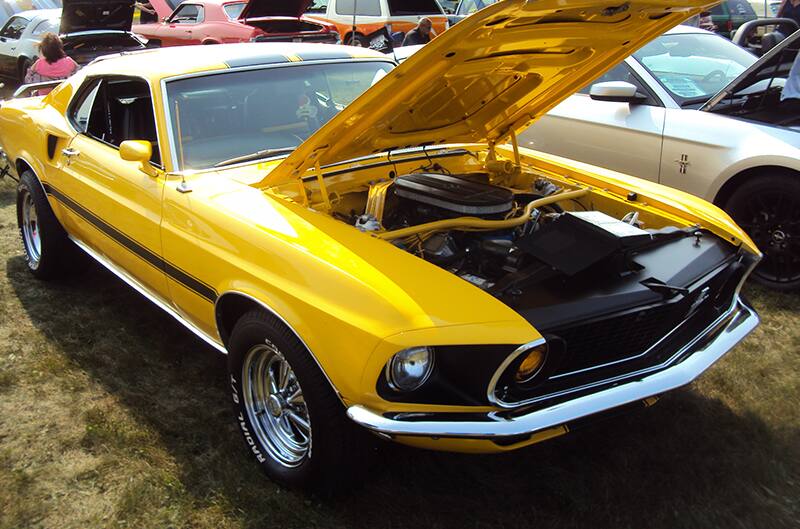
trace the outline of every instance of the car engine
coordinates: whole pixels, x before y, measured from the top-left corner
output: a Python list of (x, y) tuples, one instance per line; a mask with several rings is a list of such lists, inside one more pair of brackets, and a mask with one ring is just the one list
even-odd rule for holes
[(529, 190), (521, 190), (492, 185), (486, 173), (460, 174), (416, 173), (396, 177), (393, 181), (373, 186), (365, 213), (348, 220), (362, 231), (400, 233), (406, 228), (432, 226), (410, 235), (389, 239), (398, 247), (447, 270), (498, 298), (541, 328), (564, 325), (568, 320), (578, 320), (606, 312), (672, 297), (685, 290), (695, 281), (731, 258), (731, 248), (716, 237), (695, 227), (646, 229), (633, 211), (619, 219), (598, 211), (589, 211), (577, 200), (562, 201), (564, 209), (555, 202), (531, 209), (528, 218), (512, 227), (499, 229), (475, 229), (467, 225), (450, 229), (441, 229), (436, 221), (451, 220), (456, 223), (463, 218), (499, 221), (523, 216), (531, 203), (551, 196), (556, 197), (566, 191), (544, 177), (534, 181)]

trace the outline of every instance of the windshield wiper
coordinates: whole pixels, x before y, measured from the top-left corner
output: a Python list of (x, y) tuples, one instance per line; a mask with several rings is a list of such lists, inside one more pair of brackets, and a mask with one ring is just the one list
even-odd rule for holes
[(280, 154), (291, 154), (298, 147), (285, 147), (287, 148), (282, 148), (261, 150), (253, 153), (237, 157), (222, 161), (214, 165), (215, 168), (231, 165), (244, 162), (257, 160)]

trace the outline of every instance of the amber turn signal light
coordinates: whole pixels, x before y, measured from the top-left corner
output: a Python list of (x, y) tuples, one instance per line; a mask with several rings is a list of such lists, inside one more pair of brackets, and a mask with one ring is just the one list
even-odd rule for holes
[(523, 383), (528, 382), (538, 375), (541, 371), (545, 363), (547, 356), (547, 345), (541, 345), (534, 348), (525, 354), (514, 376), (516, 383)]

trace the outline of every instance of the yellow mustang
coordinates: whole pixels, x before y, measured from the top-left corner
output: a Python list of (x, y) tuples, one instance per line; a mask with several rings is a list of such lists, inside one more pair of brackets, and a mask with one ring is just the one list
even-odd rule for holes
[(515, 133), (655, 36), (702, 9), (704, 0), (633, 0), (625, 3), (596, 0), (505, 0), (464, 20), (396, 69), (383, 55), (356, 48), (318, 45), (243, 44), (151, 50), (99, 59), (43, 97), (9, 99), (0, 107), (0, 139), (12, 176), (18, 179), (19, 224), (30, 271), (44, 280), (74, 270), (85, 252), (228, 357), (230, 390), (238, 423), (253, 456), (273, 479), (291, 485), (328, 485), (348, 476), (364, 431), (408, 445), (449, 451), (492, 452), (512, 450), (563, 434), (588, 417), (625, 406), (651, 405), (658, 395), (693, 381), (756, 326), (759, 318), (740, 296), (741, 285), (761, 256), (749, 238), (719, 209), (697, 198), (652, 183), (517, 147)]

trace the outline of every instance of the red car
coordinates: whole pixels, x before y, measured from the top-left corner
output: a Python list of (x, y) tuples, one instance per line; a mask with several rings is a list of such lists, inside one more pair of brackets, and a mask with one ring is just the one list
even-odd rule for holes
[(324, 22), (308, 19), (302, 16), (311, 0), (253, 0), (249, 2), (232, 0), (186, 0), (180, 3), (176, 0), (149, 0), (156, 12), (159, 21), (135, 24), (132, 31), (149, 39), (161, 41), (162, 46), (167, 46), (257, 41), (280, 41), (338, 43), (340, 38), (335, 26)]

